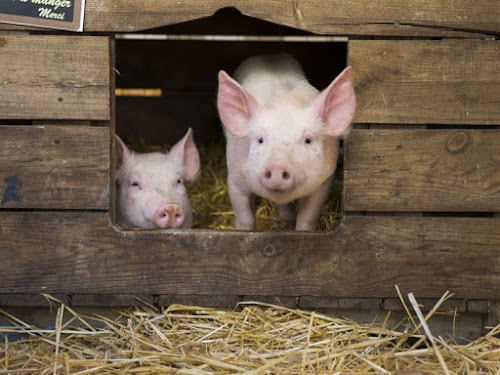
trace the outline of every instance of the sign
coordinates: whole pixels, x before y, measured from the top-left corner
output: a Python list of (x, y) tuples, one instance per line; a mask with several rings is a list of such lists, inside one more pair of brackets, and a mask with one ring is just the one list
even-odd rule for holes
[(84, 16), (85, 0), (0, 0), (0, 22), (42, 27), (66, 30), (75, 31), (83, 31), (83, 22)]

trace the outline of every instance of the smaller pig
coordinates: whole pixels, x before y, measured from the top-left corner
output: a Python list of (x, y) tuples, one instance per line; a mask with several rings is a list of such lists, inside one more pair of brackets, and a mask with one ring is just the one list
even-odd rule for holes
[(235, 218), (235, 230), (253, 230), (255, 226), (254, 201), (256, 195), (277, 203), (282, 217), (291, 218), (293, 214), (289, 202), (297, 201), (296, 230), (310, 231), (315, 229), (318, 217), (326, 200), (336, 166), (338, 154), (338, 139), (347, 132), (354, 116), (355, 100), (351, 69), (347, 68), (321, 93), (308, 82), (300, 64), (288, 54), (254, 56), (244, 61), (235, 72), (234, 79), (223, 71), (219, 71), (219, 82), (217, 104), (221, 121), (225, 128), (228, 175), (228, 190)]
[(120, 138), (116, 134), (115, 155), (118, 168), (116, 173), (117, 191), (117, 222), (126, 229), (135, 228), (151, 229), (160, 228), (191, 228), (193, 216), (184, 181), (192, 182), (196, 179), (200, 166), (200, 160), (197, 148), (194, 142), (191, 128), (189, 128), (185, 136), (166, 154), (161, 152), (141, 153), (130, 151)]

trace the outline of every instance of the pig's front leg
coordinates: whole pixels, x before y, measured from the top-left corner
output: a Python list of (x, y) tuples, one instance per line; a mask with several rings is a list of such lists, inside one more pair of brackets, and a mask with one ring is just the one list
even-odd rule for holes
[(255, 216), (255, 195), (247, 190), (242, 188), (237, 184), (232, 181), (232, 179), (228, 179), (228, 192), (231, 202), (234, 214), (235, 228), (237, 230), (255, 230), (256, 221)]
[(316, 229), (318, 219), (323, 207), (327, 200), (329, 191), (333, 180), (333, 175), (323, 182), (323, 183), (316, 192), (308, 196), (299, 199), (297, 216), (296, 221), (296, 231), (312, 231)]

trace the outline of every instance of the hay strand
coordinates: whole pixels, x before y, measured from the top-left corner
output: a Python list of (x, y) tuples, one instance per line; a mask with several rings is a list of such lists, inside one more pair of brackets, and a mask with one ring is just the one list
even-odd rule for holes
[(60, 345), (60, 340), (62, 328), (64, 311), (64, 303), (60, 306), (62, 307), (57, 310), (56, 322), (55, 327), (56, 342), (55, 345), (55, 349), (54, 370), (52, 374), (57, 375), (57, 371), (58, 357)]
[[(431, 343), (438, 360), (446, 375), (450, 375), (450, 372), (438, 347), (424, 317), (418, 305), (413, 293), (408, 293), (408, 297), (418, 317), (423, 328), (426, 333), (427, 337)], [(436, 311), (438, 307), (436, 307), (430, 312)], [(444, 300), (442, 297), (438, 304)], [(448, 292), (444, 295), (448, 294)]]

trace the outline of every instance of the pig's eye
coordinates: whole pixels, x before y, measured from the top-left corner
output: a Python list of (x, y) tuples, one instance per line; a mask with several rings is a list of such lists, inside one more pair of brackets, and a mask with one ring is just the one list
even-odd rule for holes
[(258, 143), (261, 144), (265, 141), (264, 140), (263, 137), (259, 137), (261, 138), (258, 138)]
[(179, 177), (177, 180), (178, 185), (179, 184), (183, 183), (182, 182), (182, 181)]
[(311, 137), (310, 139), (309, 137), (305, 139), (305, 143), (307, 144), (311, 144), (312, 142)]
[(139, 182), (135, 181), (134, 181), (129, 185), (133, 186), (137, 186), (135, 187), (139, 186)]

